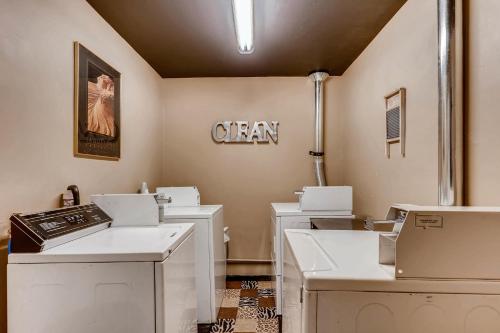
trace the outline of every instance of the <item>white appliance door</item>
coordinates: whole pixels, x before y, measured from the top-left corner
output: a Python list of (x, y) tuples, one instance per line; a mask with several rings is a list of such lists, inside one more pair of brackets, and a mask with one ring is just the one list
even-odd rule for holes
[(224, 231), (223, 210), (221, 209), (211, 218), (204, 218), (196, 219), (188, 218), (184, 219), (176, 218), (164, 220), (164, 223), (195, 223), (196, 253), (196, 280), (198, 311), (198, 323), (206, 324), (216, 322), (219, 309), (221, 305), (225, 288), (226, 268), (226, 263), (224, 237)]
[(500, 295), (436, 294), (414, 293), (352, 292), (326, 292), (318, 292), (317, 332), (329, 332), (348, 333), (352, 332), (367, 333), (398, 333), (402, 332), (449, 333), (463, 333), (500, 332)]
[(213, 271), (214, 273), (213, 252), (209, 243), (211, 238), (210, 226), (210, 219), (206, 218), (202, 219), (179, 219), (168, 219), (163, 222), (166, 223), (195, 223), (195, 256), (196, 270), (195, 279), (197, 294), (197, 302), (198, 308), (197, 313), (198, 319), (198, 323), (212, 323), (212, 312), (215, 312), (215, 303), (213, 295), (215, 294), (214, 279)]
[(214, 310), (212, 313), (212, 322), (217, 321), (217, 316), (223, 300), (224, 292), (226, 285), (226, 258), (224, 238), (224, 224), (223, 211), (221, 208), (213, 218), (213, 227), (212, 242), (214, 258), (214, 268), (215, 278), (214, 282), (215, 298)]
[(276, 306), (277, 314), (280, 315), (282, 314), (282, 309), (281, 286), (282, 282), (281, 269), (282, 264), (281, 263), (281, 232), (280, 221), (281, 217), (276, 216), (273, 209), (271, 209), (271, 221), (270, 225), (271, 243), (271, 257), (273, 272), (274, 277), (272, 281), (272, 285), (276, 292)]
[(277, 269), (277, 263), (278, 253), (280, 245), (280, 227), (279, 222), (280, 218), (275, 215), (273, 210), (271, 210), (271, 221), (270, 225), (271, 245), (271, 258), (273, 266), (274, 275), (279, 275), (280, 273)]
[(276, 250), (276, 262), (277, 260), (276, 269), (276, 291), (277, 313), (282, 315), (283, 296), (283, 292), (282, 288), (283, 284), (284, 268), (283, 257), (285, 238), (284, 234), (284, 230), (289, 229), (310, 229), (310, 216), (283, 216), (279, 217), (279, 221), (276, 225), (279, 227), (278, 236), (279, 243)]
[(162, 262), (155, 263), (156, 306), (156, 333), (197, 333), (197, 311), (195, 257), (195, 241), (194, 232), (173, 251), (167, 259)]
[(296, 264), (289, 245), (284, 239), (284, 263), (283, 286), (283, 296), (282, 319), (282, 333), (301, 333), (302, 319), (302, 285), (301, 272)]
[(90, 333), (135, 333), (140, 332), (155, 333), (154, 270), (153, 262), (123, 262), (121, 263), (66, 263), (44, 264), (8, 264), (8, 333)]

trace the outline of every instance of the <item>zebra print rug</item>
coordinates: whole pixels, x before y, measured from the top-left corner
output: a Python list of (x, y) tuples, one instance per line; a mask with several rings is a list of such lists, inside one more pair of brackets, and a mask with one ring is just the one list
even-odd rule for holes
[(222, 304), (219, 312), (218, 321), (210, 327), (210, 333), (252, 333), (279, 333), (279, 327), (280, 323), (276, 311), (275, 292), (270, 281), (242, 280), (244, 281), (227, 281)]

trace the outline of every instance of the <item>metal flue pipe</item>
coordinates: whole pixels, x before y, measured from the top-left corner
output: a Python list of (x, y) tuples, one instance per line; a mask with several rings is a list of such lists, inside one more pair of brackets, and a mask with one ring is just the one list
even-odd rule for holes
[(462, 205), (463, 171), (463, 81), (462, 77), (463, 53), (462, 0), (438, 0), (438, 83), (439, 87), (438, 108), (438, 124), (439, 180), (438, 187), (439, 205), (445, 206)]
[(324, 127), (323, 123), (324, 115), (323, 86), (324, 82), (329, 76), (329, 74), (325, 72), (314, 72), (309, 75), (309, 77), (314, 83), (315, 92), (314, 101), (315, 116), (314, 119), (314, 149), (308, 153), (313, 157), (313, 165), (317, 186), (325, 186), (327, 185), (324, 168), (324, 132), (323, 134)]

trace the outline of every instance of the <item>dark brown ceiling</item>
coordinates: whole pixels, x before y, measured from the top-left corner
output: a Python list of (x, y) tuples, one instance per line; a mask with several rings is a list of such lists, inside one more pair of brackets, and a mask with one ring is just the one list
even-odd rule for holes
[(255, 52), (250, 55), (239, 55), (233, 23), (231, 0), (87, 0), (99, 12), (162, 77), (219, 77), (242, 76), (303, 76), (314, 70), (323, 69), (334, 75), (341, 75), (407, 0), (254, 0), (255, 30)]

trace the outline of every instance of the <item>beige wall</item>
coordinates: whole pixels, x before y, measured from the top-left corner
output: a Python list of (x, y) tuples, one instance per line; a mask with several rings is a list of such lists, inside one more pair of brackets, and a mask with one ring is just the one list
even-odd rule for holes
[(466, 8), (469, 13), (468, 32), (467, 36), (469, 47), (466, 65), (468, 76), (468, 94), (465, 117), (467, 121), (465, 129), (467, 135), (465, 140), (466, 150), (466, 203), (472, 205), (500, 205), (500, 155), (499, 151), (500, 143), (500, 133), (499, 129), (500, 119), (500, 64), (499, 60), (500, 50), (500, 36), (498, 32), (500, 25), (498, 18), (500, 11), (500, 2), (496, 0), (484, 0), (478, 1), (468, 0)]
[[(162, 80), (95, 12), (85, 1), (15, 1), (0, 0), (0, 99), (2, 103), (0, 118), (4, 130), (0, 132), (1, 169), (0, 174), (0, 233), (4, 232), (11, 212), (54, 207), (62, 190), (70, 183), (79, 183), (84, 199), (94, 192), (132, 192), (143, 179), (153, 185), (198, 185), (204, 204), (221, 203), (225, 205), (225, 219), (232, 236), (230, 257), (236, 259), (269, 259), (269, 202), (295, 201), (294, 190), (314, 182), (308, 152), (312, 144), (313, 104), (312, 82), (305, 78), (229, 78), (177, 79)], [(326, 85), (326, 145), (327, 175), (331, 185), (354, 185), (355, 213), (383, 217), (388, 205), (394, 202), (437, 203), (437, 55), (436, 6), (435, 0), (409, 0), (341, 78), (329, 79)], [(500, 132), (495, 127), (500, 121), (500, 113), (494, 111), (499, 103), (500, 67), (497, 60), (500, 49), (496, 15), (500, 10), (498, 0), (467, 1), (469, 50), (466, 65), (469, 79), (466, 109), (466, 203), (477, 205), (498, 205), (500, 159), (494, 150), (500, 143)], [(122, 158), (118, 163), (72, 158), (73, 84), (72, 43), (79, 40), (122, 73)], [(231, 120), (280, 120), (280, 142), (262, 145), (220, 145), (211, 141), (210, 128), (214, 121)], [(407, 87), (407, 157), (401, 158), (398, 144), (391, 146), (391, 160), (384, 156), (384, 95), (399, 87)], [(267, 274), (269, 270), (256, 265), (238, 265), (236, 272)]]
[[(161, 135), (160, 76), (83, 0), (53, 0), (49, 1), (27, 0), (0, 0), (0, 123), (2, 127), (0, 134), (0, 232), (5, 232), (9, 215), (13, 212), (22, 212), (48, 208), (57, 206), (60, 193), (70, 184), (78, 184), (85, 202), (89, 194), (103, 192), (130, 192), (136, 190), (143, 179), (154, 185), (158, 184), (161, 176), (161, 145), (158, 139)], [(121, 99), (122, 129), (122, 159), (118, 162), (74, 158), (72, 149), (73, 137), (73, 41), (79, 41), (122, 73)], [(0, 333), (4, 324), (2, 308), (4, 304), (3, 286), (0, 297)], [(4, 274), (5, 266), (1, 265), (0, 276)]]
[[(221, 203), (225, 205), (225, 220), (232, 230), (230, 257), (236, 259), (269, 259), (269, 202), (296, 201), (292, 191), (306, 185), (314, 184), (310, 159), (307, 154), (312, 145), (313, 123), (313, 84), (306, 78), (220, 78), (166, 79), (163, 85), (164, 107), (164, 150), (163, 185), (198, 185), (204, 203)], [(436, 6), (433, 0), (410, 0), (343, 75), (329, 80), (325, 89), (326, 166), (329, 183), (333, 185), (354, 185), (354, 206), (356, 214), (383, 217), (389, 205), (394, 202), (407, 202), (423, 204), (435, 204), (437, 199), (437, 56)], [(278, 145), (223, 145), (214, 143), (210, 137), (210, 127), (216, 120), (261, 120), (280, 120), (280, 140)], [(405, 158), (400, 157), (398, 144), (391, 147), (392, 157), (387, 159), (384, 152), (385, 139), (384, 96), (399, 87), (408, 88), (407, 153)], [(237, 272), (266, 272), (247, 267)]]
[[(270, 203), (296, 201), (296, 197), (293, 192), (305, 185), (314, 184), (311, 160), (308, 156), (313, 137), (313, 84), (306, 78), (226, 78), (164, 79), (163, 88), (165, 112), (164, 117), (164, 163), (162, 184), (168, 186), (197, 185), (200, 191), (203, 204), (224, 204), (225, 222), (231, 229), (230, 257), (237, 259), (270, 259), (269, 221), (270, 217)], [(279, 120), (279, 144), (218, 144), (211, 140), (211, 125), (218, 120), (247, 120), (251, 122), (258, 120)], [(329, 141), (327, 149), (333, 149), (339, 132), (331, 130), (328, 135)], [(341, 181), (340, 169), (338, 173), (330, 177), (331, 184)], [(339, 167), (332, 157), (328, 166), (332, 171)], [(336, 78), (328, 81), (328, 89), (333, 89), (337, 82)], [(333, 122), (336, 118), (330, 117), (328, 121)]]
[[(344, 182), (354, 187), (354, 209), (357, 214), (365, 214), (379, 218), (383, 218), (389, 205), (395, 202), (422, 204), (437, 204), (437, 9), (435, 0), (409, 0), (343, 75), (340, 79), (341, 91), (341, 109), (343, 120), (343, 139), (344, 155), (343, 160)], [(385, 116), (384, 95), (401, 87), (407, 88), (407, 134), (406, 157), (402, 158), (399, 152), (399, 144), (391, 145), (391, 159), (385, 157)]]
[[(11, 212), (21, 212), (54, 207), (58, 202), (60, 193), (70, 184), (78, 184), (85, 201), (90, 193), (104, 192), (135, 191), (143, 180), (155, 184), (159, 182), (161, 171), (161, 146), (157, 139), (161, 134), (160, 76), (83, 0), (54, 0), (41, 2), (36, 0), (11, 1), (1, 0), (0, 6), (0, 98), (2, 105), (0, 112), (2, 127), (0, 134), (1, 167), (0, 172), (0, 221), (5, 224)], [(118, 162), (73, 158), (73, 41), (79, 41), (111, 65), (121, 73), (122, 159)]]
[[(344, 171), (344, 182), (354, 186), (355, 200), (356, 213), (383, 217), (386, 207), (392, 202), (408, 202), (422, 204), (437, 204), (437, 39), (436, 0), (409, 0), (362, 54), (340, 78), (341, 105), (344, 129), (343, 141), (344, 154), (342, 167)], [(464, 165), (465, 205), (500, 205), (500, 157), (496, 148), (500, 146), (499, 113), (500, 69), (498, 58), (500, 51), (500, 41), (498, 17), (500, 2), (493, 0), (465, 0), (464, 17), (466, 24), (465, 84), (464, 137), (465, 148)], [(397, 153), (398, 145), (392, 147), (392, 157), (388, 161), (384, 156), (383, 95), (401, 86), (408, 88), (407, 125), (407, 157), (403, 159)]]
[[(163, 88), (165, 111), (165, 152), (163, 178), (164, 185), (183, 185), (196, 184), (201, 188), (203, 202), (222, 203), (226, 206), (226, 222), (232, 229), (231, 258), (268, 259), (268, 203), (272, 201), (295, 200), (291, 190), (313, 182), (309, 158), (305, 155), (312, 141), (312, 84), (305, 78), (250, 78), (222, 79), (185, 79), (165, 80)], [(326, 142), (327, 174), (332, 184), (354, 185), (354, 209), (357, 214), (383, 218), (390, 203), (403, 202), (422, 204), (437, 204), (437, 9), (435, 0), (409, 0), (343, 75), (328, 82), (326, 90)], [(500, 85), (500, 68), (497, 59), (500, 49), (500, 39), (495, 32), (497, 24), (495, 13), (500, 12), (500, 4), (495, 0), (466, 1), (466, 19), (468, 26), (469, 53), (466, 68), (469, 77), (466, 110), (465, 140), (466, 146), (465, 171), (466, 203), (480, 205), (498, 205), (500, 159), (495, 152), (495, 144), (500, 144), (500, 132), (495, 127), (500, 121), (500, 113), (494, 112), (499, 101), (496, 92)], [(280, 119), (280, 144), (276, 146), (217, 145), (209, 139), (210, 126), (215, 120), (258, 119)], [(399, 144), (391, 145), (391, 159), (386, 159), (384, 151), (385, 142), (384, 95), (400, 87), (407, 88), (407, 138), (406, 157), (400, 157)]]

